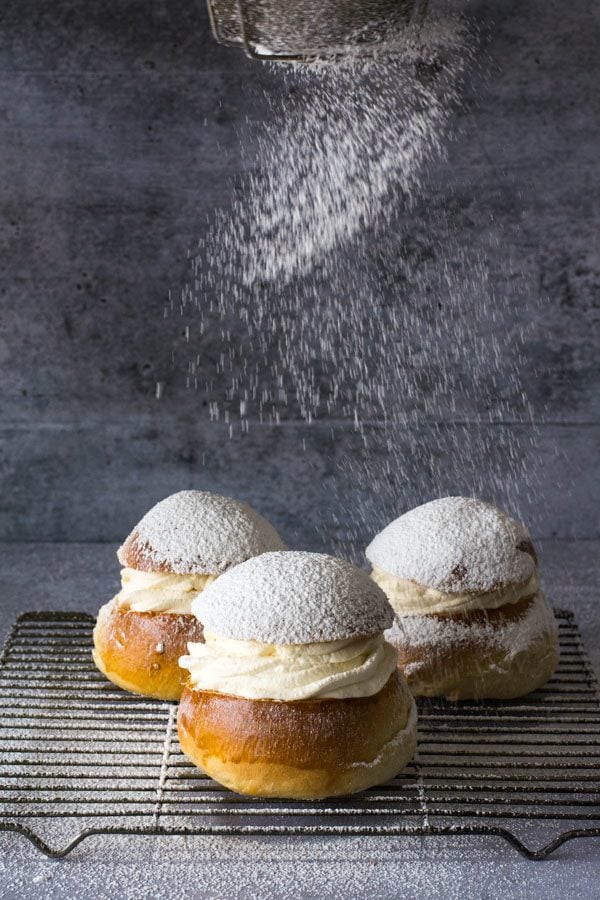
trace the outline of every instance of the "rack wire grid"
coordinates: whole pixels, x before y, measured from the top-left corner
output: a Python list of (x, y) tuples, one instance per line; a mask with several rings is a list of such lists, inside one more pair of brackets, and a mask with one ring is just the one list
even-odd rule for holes
[(499, 835), (529, 859), (544, 859), (569, 839), (600, 836), (600, 786), (597, 773), (600, 753), (600, 693), (571, 613), (558, 610), (561, 662), (553, 680), (532, 695), (512, 701), (447, 703), (440, 700), (419, 700), (419, 736), (417, 756), (400, 777), (358, 795), (326, 801), (269, 801), (233, 794), (195, 769), (179, 751), (176, 729), (176, 704), (126, 694), (104, 679), (91, 662), (93, 617), (80, 613), (24, 613), (15, 622), (0, 660), (1, 773), (0, 778), (0, 830), (21, 833), (50, 858), (63, 858), (88, 836), (102, 834), (183, 835)]

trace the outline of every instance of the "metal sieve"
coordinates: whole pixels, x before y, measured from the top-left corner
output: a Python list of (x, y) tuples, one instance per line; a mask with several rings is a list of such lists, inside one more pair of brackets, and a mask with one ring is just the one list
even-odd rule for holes
[(229, 47), (241, 48), (253, 59), (299, 62), (311, 62), (355, 54), (371, 54), (380, 49), (392, 49), (394, 36), (410, 25), (421, 23), (425, 14), (428, 0), (207, 0), (212, 32), (217, 42)]

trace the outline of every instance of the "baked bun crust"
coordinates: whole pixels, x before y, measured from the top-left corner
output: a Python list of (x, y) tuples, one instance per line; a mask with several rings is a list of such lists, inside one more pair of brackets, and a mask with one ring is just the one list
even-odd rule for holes
[(178, 713), (178, 733), (182, 750), (194, 763), (217, 781), (236, 792), (253, 796), (298, 799), (315, 799), (353, 793), (386, 781), (400, 773), (414, 754), (416, 746), (416, 713), (413, 699), (399, 673), (395, 671), (378, 694), (364, 698), (309, 700), (290, 702), (246, 699), (224, 694), (184, 689)]
[(120, 563), (124, 566), (142, 572), (173, 573), (172, 567), (168, 563), (155, 561), (150, 554), (148, 544), (143, 541), (135, 530), (127, 538), (118, 551), (118, 558)]
[(120, 609), (116, 601), (112, 600), (101, 608), (94, 631), (93, 659), (99, 670), (114, 683), (125, 690), (164, 700), (177, 700), (181, 695), (185, 674), (178, 665), (179, 657), (186, 653), (188, 641), (203, 642), (203, 627), (192, 614), (160, 613), (142, 613), (127, 609)]
[[(557, 628), (552, 612), (540, 594), (503, 607), (460, 614), (438, 614), (419, 617), (401, 617), (392, 631), (386, 633), (386, 639), (398, 648), (399, 666), (415, 696), (443, 697), (451, 701), (469, 699), (509, 699), (522, 696), (542, 686), (552, 675), (558, 663), (559, 651)], [(426, 632), (433, 638), (430, 642), (422, 639)], [(519, 628), (527, 633), (519, 636)]]

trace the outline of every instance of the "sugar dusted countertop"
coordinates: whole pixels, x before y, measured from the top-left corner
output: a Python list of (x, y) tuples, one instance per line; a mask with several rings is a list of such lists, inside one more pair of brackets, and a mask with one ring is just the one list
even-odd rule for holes
[[(442, 898), (446, 900), (489, 897), (518, 898), (589, 898), (598, 896), (600, 880), (600, 843), (596, 839), (569, 843), (548, 861), (537, 863), (524, 860), (504, 842), (491, 838), (331, 838), (201, 837), (188, 838), (94, 837), (84, 842), (63, 862), (48, 861), (22, 837), (0, 834), (0, 896), (8, 898), (64, 897), (73, 900), (166, 896), (170, 898), (214, 897), (245, 898), (313, 897)], [(18, 611), (56, 609), (94, 611), (119, 588), (116, 544), (0, 544), (0, 572), (3, 588), (0, 634), (2, 641)], [(590, 657), (600, 674), (600, 542), (544, 542), (539, 545), (544, 588), (552, 604), (574, 610)]]

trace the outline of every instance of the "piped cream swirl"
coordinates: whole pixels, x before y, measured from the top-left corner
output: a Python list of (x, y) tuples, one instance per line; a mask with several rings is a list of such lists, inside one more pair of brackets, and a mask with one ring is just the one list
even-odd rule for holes
[(387, 595), (390, 603), (398, 616), (414, 616), (450, 612), (462, 613), (485, 609), (492, 609), (515, 603), (525, 597), (534, 596), (540, 587), (536, 570), (526, 582), (507, 585), (495, 590), (478, 593), (455, 593), (443, 592), (409, 580), (401, 579), (373, 565), (371, 576)]
[(301, 645), (280, 645), (221, 638), (205, 630), (205, 643), (190, 643), (188, 647), (189, 655), (181, 658), (178, 664), (190, 672), (190, 685), (193, 689), (228, 694), (249, 699), (264, 699), (292, 701), (314, 698), (323, 699), (337, 699), (372, 696), (384, 687), (397, 665), (397, 651), (380, 635)]
[(154, 612), (187, 614), (191, 613), (191, 603), (205, 588), (208, 584), (216, 579), (217, 575), (193, 574), (185, 575), (156, 572), (144, 572), (125, 567), (121, 571), (121, 590), (115, 599), (120, 609), (130, 609), (137, 612)]

